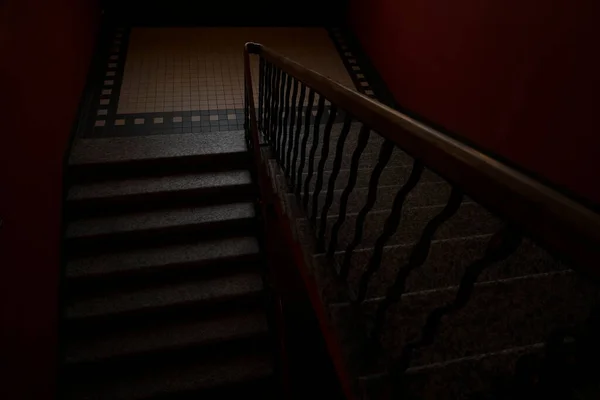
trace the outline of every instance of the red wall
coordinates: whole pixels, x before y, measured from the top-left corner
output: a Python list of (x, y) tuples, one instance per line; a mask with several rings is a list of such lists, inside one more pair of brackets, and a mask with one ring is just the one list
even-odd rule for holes
[(0, 5), (0, 153), (0, 216), (4, 221), (0, 234), (0, 399), (45, 399), (53, 397), (56, 363), (57, 289), (59, 265), (59, 242), (62, 181), (62, 161), (88, 69), (100, 16), (99, 6), (96, 1), (68, 0), (40, 1), (30, 0), (7, 0)]
[(470, 140), (482, 148), (505, 157), (527, 169), (600, 204), (600, 130), (594, 118), (598, 114), (600, 103), (600, 60), (598, 48), (600, 12), (598, 0), (488, 0), (464, 0), (459, 2), (443, 0), (351, 0), (349, 21), (361, 43), (397, 100), (402, 107)]

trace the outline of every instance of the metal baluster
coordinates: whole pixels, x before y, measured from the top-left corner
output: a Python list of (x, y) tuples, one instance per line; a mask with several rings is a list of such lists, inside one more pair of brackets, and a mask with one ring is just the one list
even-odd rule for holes
[(262, 131), (263, 129), (262, 119), (263, 113), (265, 89), (265, 78), (264, 74), (265, 66), (265, 62), (263, 58), (259, 56), (259, 91), (258, 95), (259, 105), (258, 109), (259, 123), (259, 130)]
[(304, 125), (305, 130), (304, 135), (302, 142), (300, 157), (300, 163), (296, 180), (295, 189), (296, 198), (300, 198), (302, 179), (302, 174), (304, 169), (306, 158), (306, 154), (307, 144), (310, 133), (310, 121), (312, 113), (312, 109), (314, 102), (315, 93), (313, 89), (310, 89), (309, 92)]
[(419, 160), (415, 160), (413, 166), (412, 172), (407, 181), (399, 190), (394, 200), (390, 214), (386, 220), (381, 234), (375, 244), (373, 254), (370, 260), (367, 268), (361, 277), (359, 284), (359, 288), (357, 298), (357, 302), (362, 302), (366, 295), (369, 280), (374, 273), (379, 269), (381, 262), (384, 247), (387, 242), (393, 235), (396, 231), (400, 222), (402, 214), (402, 209), (407, 196), (417, 184), (424, 168), (423, 164)]
[(398, 382), (410, 365), (414, 351), (419, 348), (431, 345), (444, 317), (461, 309), (467, 304), (471, 297), (477, 279), (484, 270), (494, 264), (504, 260), (517, 250), (522, 240), (522, 234), (511, 227), (505, 227), (492, 236), (489, 242), (484, 256), (467, 267), (462, 279), (457, 293), (453, 302), (437, 308), (430, 313), (422, 329), (419, 339), (404, 346), (403, 350), (399, 358), (394, 362), (390, 372), (395, 384), (393, 390), (397, 396), (400, 388)]
[(290, 178), (293, 186), (295, 184), (296, 170), (297, 163), (300, 143), (300, 136), (302, 125), (302, 111), (304, 107), (304, 101), (306, 90), (306, 86), (300, 81), (300, 89), (299, 106), (297, 118), (296, 131), (294, 135), (293, 152), (293, 157), (291, 167), (291, 174)]
[(385, 321), (385, 316), (388, 309), (391, 305), (399, 301), (404, 292), (406, 282), (412, 271), (424, 264), (428, 256), (432, 241), (437, 229), (453, 216), (459, 209), (463, 199), (463, 192), (458, 188), (453, 186), (450, 196), (446, 205), (443, 210), (430, 220), (424, 229), (418, 242), (414, 245), (406, 265), (400, 269), (392, 286), (390, 286), (384, 299), (379, 305), (376, 311), (374, 325), (370, 336), (375, 340), (379, 337)]
[(284, 108), (284, 99), (286, 83), (288, 76), (285, 72), (281, 71), (280, 85), (278, 89), (279, 90), (278, 97), (279, 95), (278, 108), (278, 118), (276, 130), (277, 140), (276, 138), (277, 146), (277, 151), (278, 161), (281, 162), (281, 149), (283, 138), (283, 132)]
[(318, 212), (318, 200), (322, 187), (324, 176), (324, 168), (328, 157), (329, 149), (329, 145), (332, 127), (337, 115), (337, 107), (332, 104), (330, 108), (329, 115), (324, 132), (323, 140), (323, 144), (321, 152), (321, 158), (320, 158), (317, 170), (317, 177), (315, 187), (313, 194), (313, 201), (312, 214), (310, 217), (310, 221), (315, 224)]
[(272, 112), (271, 107), (272, 80), (273, 68), (272, 63), (266, 63), (265, 82), (266, 87), (265, 94), (264, 114), (263, 119), (263, 139), (267, 141), (270, 136), (270, 117)]
[(283, 168), (286, 164), (286, 146), (290, 136), (288, 124), (289, 117), (290, 111), (290, 94), (291, 88), (293, 81), (293, 77), (286, 74), (287, 78), (286, 87), (285, 100), (284, 111), (285, 113), (283, 121), (283, 130), (282, 134), (283, 138), (281, 148), (281, 153), (279, 156), (281, 161), (281, 165)]
[(335, 186), (335, 182), (339, 173), (341, 167), (344, 145), (352, 123), (352, 117), (346, 112), (344, 123), (336, 145), (336, 150), (333, 164), (333, 168), (329, 179), (327, 192), (325, 202), (321, 212), (321, 218), (317, 241), (317, 251), (325, 251), (325, 240), (327, 220), (327, 215), (333, 201), (333, 194)]
[(345, 220), (347, 205), (349, 197), (353, 190), (356, 183), (360, 158), (368, 143), (370, 135), (370, 129), (363, 124), (359, 134), (357, 146), (352, 156), (350, 169), (350, 173), (346, 187), (343, 192), (340, 200), (340, 204), (338, 218), (336, 222), (332, 228), (332, 232), (328, 250), (328, 256), (333, 256), (337, 246), (337, 240), (339, 231)]
[(293, 84), (293, 91), (291, 103), (290, 122), (288, 135), (289, 139), (289, 143), (286, 156), (286, 166), (285, 170), (287, 176), (289, 176), (291, 165), (291, 156), (292, 156), (294, 124), (296, 120), (296, 114), (297, 106), (296, 102), (298, 93), (298, 87), (300, 83), (294, 77)]
[(279, 110), (279, 92), (281, 75), (282, 71), (278, 68), (275, 72), (273, 82), (273, 98), (272, 102), (273, 106), (272, 108), (271, 123), (271, 138), (270, 142), (271, 146), (277, 146), (277, 130), (278, 122), (277, 122), (280, 117)]
[(317, 109), (317, 113), (315, 117), (314, 123), (314, 127), (313, 138), (311, 149), (309, 155), (308, 168), (307, 175), (304, 186), (304, 193), (303, 206), (305, 210), (307, 209), (309, 200), (309, 185), (312, 178), (314, 167), (314, 160), (316, 152), (319, 142), (319, 137), (320, 123), (324, 110), (325, 98), (321, 95), (318, 102)]
[(355, 226), (355, 235), (352, 242), (347, 247), (344, 256), (344, 260), (340, 272), (341, 279), (346, 279), (350, 269), (352, 254), (361, 241), (364, 229), (364, 225), (368, 212), (371, 210), (375, 203), (377, 198), (377, 191), (380, 177), (383, 170), (389, 161), (396, 145), (391, 141), (385, 140), (380, 149), (378, 162), (373, 171), (369, 183), (369, 189), (367, 197), (367, 201), (365, 205), (358, 214)]

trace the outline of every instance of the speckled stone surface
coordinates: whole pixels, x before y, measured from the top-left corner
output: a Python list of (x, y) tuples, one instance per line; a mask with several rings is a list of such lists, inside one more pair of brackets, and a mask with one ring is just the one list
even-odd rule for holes
[(74, 166), (90, 164), (106, 164), (130, 161), (157, 160), (181, 157), (197, 156), (221, 154), (246, 153), (246, 145), (243, 131), (209, 133), (200, 135), (194, 134), (185, 134), (142, 136), (83, 139), (76, 139), (70, 156), (69, 165)]
[(250, 172), (245, 170), (228, 171), (205, 173), (196, 173), (133, 179), (127, 179), (75, 185), (69, 189), (67, 201), (74, 201), (128, 196), (161, 193), (170, 193), (203, 190), (201, 189), (214, 190), (231, 186), (251, 185), (251, 179)]
[[(591, 309), (600, 299), (600, 291), (592, 284), (569, 270), (491, 281), (477, 283), (470, 299), (465, 307), (444, 318), (433, 344), (416, 351), (411, 366), (420, 366), (482, 353), (499, 351), (513, 347), (529, 345), (545, 340), (546, 336), (555, 329), (569, 327), (586, 319)], [(427, 317), (432, 310), (453, 301), (458, 287), (410, 293), (388, 309), (386, 328), (380, 339), (388, 357), (398, 356), (405, 344), (418, 338)], [(366, 315), (372, 315), (380, 301), (369, 301), (363, 305)]]
[[(436, 230), (427, 260), (408, 277), (402, 301), (390, 307), (382, 341), (384, 351), (371, 363), (366, 363), (367, 337), (377, 306), (395, 279), (401, 267), (405, 266), (415, 243), (419, 240), (427, 223), (443, 210), (452, 188), (436, 174), (426, 170), (415, 189), (407, 196), (398, 228), (386, 244), (380, 270), (371, 278), (366, 301), (358, 310), (350, 301), (373, 253), (373, 247), (381, 234), (397, 191), (410, 175), (412, 159), (398, 149), (382, 174), (375, 204), (367, 216), (363, 229), (363, 237), (352, 259), (351, 273), (347, 281), (340, 280), (335, 273), (343, 261), (345, 248), (354, 238), (357, 215), (366, 202), (369, 182), (381, 143), (381, 139), (370, 140), (361, 159), (356, 186), (349, 198), (346, 218), (338, 234), (337, 251), (332, 259), (320, 254), (315, 247), (315, 227), (306, 218), (312, 208), (312, 196), (307, 210), (303, 210), (278, 166), (271, 161), (271, 177), (289, 215), (294, 217), (293, 231), (299, 236), (304, 248), (312, 257), (306, 266), (315, 280), (342, 349), (347, 368), (357, 377), (363, 374), (383, 371), (389, 358), (399, 355), (404, 345), (418, 337), (429, 313), (436, 308), (453, 301), (467, 266), (482, 256), (492, 235), (502, 227), (502, 221), (466, 196), (455, 214)], [(416, 352), (409, 375), (414, 393), (425, 398), (459, 398), (489, 385), (491, 375), (514, 372), (514, 363), (519, 356), (536, 350), (552, 330), (583, 321), (600, 298), (598, 289), (530, 241), (526, 239), (509, 258), (489, 268), (480, 275), (472, 297), (465, 308), (445, 317), (434, 344)], [(326, 223), (326, 245), (330, 240), (332, 227), (339, 218), (340, 198), (348, 180), (351, 151), (344, 151), (341, 174), (336, 181), (333, 201)], [(324, 202), (335, 147), (333, 141), (327, 162), (323, 189), (319, 197), (319, 208)], [(350, 133), (350, 148), (356, 146), (357, 129)], [(379, 399), (368, 387), (364, 398)], [(317, 179), (314, 174), (309, 186), (312, 194)], [(316, 166), (320, 155), (317, 151)]]
[(212, 317), (204, 320), (186, 321), (179, 321), (148, 326), (137, 326), (124, 330), (117, 330), (90, 337), (80, 337), (72, 338), (66, 350), (66, 362), (70, 364), (103, 360), (117, 357), (128, 356), (155, 351), (165, 351), (170, 349), (187, 348), (195, 346), (209, 346), (216, 343), (268, 334), (268, 328), (265, 313), (255, 311), (250, 313), (229, 315)]
[[(467, 267), (476, 260), (483, 256), (491, 235), (482, 235), (462, 238), (457, 238), (433, 241), (428, 255), (423, 265), (413, 270), (406, 281), (404, 293), (454, 286), (459, 284)], [(519, 249), (507, 259), (484, 271), (480, 277), (480, 281), (490, 281), (520, 276), (565, 270), (568, 267), (558, 261), (545, 251), (529, 241), (525, 241)], [(367, 293), (367, 298), (385, 296), (389, 287), (393, 284), (401, 268), (405, 268), (414, 244), (387, 246), (384, 251), (381, 267), (371, 278)], [(350, 287), (354, 290), (358, 290), (358, 283), (373, 254), (372, 249), (362, 249), (353, 254), (349, 277)], [(336, 261), (340, 266), (343, 262), (343, 253), (336, 255)]]
[(66, 273), (67, 278), (89, 278), (110, 275), (129, 274), (133, 273), (140, 274), (186, 264), (200, 264), (221, 262), (228, 259), (249, 256), (258, 256), (259, 250), (257, 239), (253, 237), (241, 237), (237, 238), (228, 238), (210, 241), (202, 241), (195, 243), (152, 248), (148, 248), (116, 253), (103, 254), (79, 258), (72, 260), (67, 264)]
[[(391, 166), (387, 166), (383, 171), (378, 182), (380, 186), (391, 186), (403, 184), (408, 178), (412, 170), (412, 166), (403, 166), (397, 167)], [(372, 168), (361, 168), (357, 170), (357, 179), (355, 189), (362, 188), (368, 188), (373, 170)], [(342, 190), (346, 187), (350, 173), (350, 169), (343, 169), (339, 171), (334, 188), (338, 190)], [(442, 182), (443, 179), (431, 171), (425, 169), (420, 182)], [(325, 171), (323, 175), (324, 178), (322, 191), (326, 190), (331, 173), (331, 171)], [(310, 191), (313, 192), (316, 185), (316, 173), (309, 183)], [(303, 183), (307, 176), (307, 173), (304, 173)]]
[(164, 210), (133, 214), (129, 214), (98, 218), (92, 218), (76, 220), (68, 225), (66, 238), (87, 238), (102, 235), (149, 230), (156, 230), (179, 226), (208, 224), (241, 219), (253, 219), (255, 211), (252, 203), (236, 203), (222, 205)]
[[(528, 346), (517, 347), (499, 352), (474, 355), (470, 357), (438, 364), (432, 364), (427, 366), (412, 368), (407, 371), (407, 399), (435, 399), (452, 400), (459, 399), (463, 400), (472, 399), (471, 395), (476, 392), (484, 392), (493, 389), (499, 378), (505, 378), (513, 376), (517, 361), (525, 355), (540, 355), (543, 351), (543, 344), (539, 343)], [(383, 393), (388, 393), (389, 383), (387, 376), (376, 375), (361, 378), (360, 383), (364, 399), (380, 399)]]
[[(446, 239), (454, 237), (463, 237), (491, 233), (495, 232), (501, 226), (501, 222), (480, 206), (474, 203), (463, 203), (454, 216), (443, 224), (436, 232), (435, 239)], [(445, 207), (441, 205), (437, 206), (404, 208), (399, 226), (396, 232), (387, 243), (387, 245), (412, 243), (418, 239), (427, 223)], [(363, 240), (358, 248), (365, 248), (372, 247), (381, 233), (389, 214), (388, 210), (370, 212), (367, 216), (364, 226)], [(338, 243), (338, 250), (344, 250), (354, 237), (357, 213), (349, 213), (339, 232)], [(327, 226), (327, 242), (331, 236), (331, 228), (339, 216), (329, 215)]]
[[(405, 199), (404, 207), (422, 207), (444, 205), (447, 203), (451, 190), (451, 186), (444, 182), (420, 182), (410, 194)], [(384, 210), (390, 209), (399, 190), (399, 186), (394, 185), (390, 186), (379, 185), (376, 193), (377, 199), (372, 208), (373, 211)], [(368, 188), (355, 188), (351, 193), (347, 201), (346, 209), (348, 213), (356, 213), (361, 211), (367, 202), (369, 190)], [(333, 191), (333, 202), (330, 208), (330, 215), (339, 214), (341, 197), (344, 191), (343, 189)], [(321, 210), (325, 203), (326, 193), (321, 192), (318, 201), (317, 210)], [(312, 201), (309, 205), (309, 212), (312, 212)]]
[[(231, 385), (241, 384), (256, 380), (267, 379), (273, 375), (272, 359), (269, 354), (251, 354), (239, 357), (223, 357), (218, 359), (198, 360), (192, 363), (185, 363), (153, 365), (141, 367), (124, 374), (120, 370), (112, 371), (106, 371), (101, 378), (87, 376), (87, 380), (77, 380), (69, 383), (69, 399), (91, 399), (95, 400), (106, 399), (122, 400), (145, 399), (167, 394), (173, 397), (178, 391), (182, 393)], [(265, 391), (270, 386), (265, 385)]]
[(260, 275), (253, 273), (238, 273), (220, 277), (190, 282), (138, 289), (126, 290), (110, 294), (99, 294), (89, 297), (79, 297), (71, 299), (66, 311), (67, 318), (72, 320), (77, 319), (98, 317), (123, 314), (164, 307), (171, 307), (184, 304), (229, 299), (242, 296), (257, 295), (262, 289), (262, 281)]

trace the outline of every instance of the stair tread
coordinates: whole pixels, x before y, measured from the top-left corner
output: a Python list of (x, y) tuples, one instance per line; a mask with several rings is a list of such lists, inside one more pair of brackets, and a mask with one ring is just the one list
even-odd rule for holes
[(255, 311), (250, 313), (219, 316), (206, 320), (159, 324), (148, 326), (136, 327), (123, 332), (119, 330), (93, 337), (73, 338), (67, 347), (66, 362), (71, 363), (89, 362), (136, 354), (195, 346), (208, 346), (221, 342), (268, 334), (268, 326), (264, 312)]
[(97, 295), (87, 298), (78, 298), (71, 301), (66, 310), (66, 317), (73, 320), (77, 319), (99, 317), (123, 314), (139, 311), (150, 310), (158, 308), (230, 299), (241, 296), (256, 295), (262, 290), (262, 281), (259, 274), (249, 272), (233, 274), (227, 276), (190, 282), (138, 289), (126, 290), (114, 293)]
[(145, 399), (157, 396), (164, 396), (216, 388), (233, 386), (269, 378), (273, 375), (272, 360), (269, 354), (250, 354), (235, 357), (214, 359), (185, 364), (174, 365), (170, 364), (152, 365), (145, 368), (139, 368), (126, 374), (119, 374), (111, 379), (96, 379), (92, 378), (92, 382), (72, 382), (73, 387), (70, 391), (72, 398), (124, 400), (139, 399)]
[(243, 153), (247, 150), (243, 131), (231, 131), (227, 132), (209, 133), (200, 135), (194, 134), (181, 134), (126, 137), (97, 138), (91, 139), (78, 139), (75, 144), (69, 160), (71, 166), (142, 161), (149, 161), (192, 156), (210, 156), (222, 154)]
[(206, 189), (216, 189), (229, 186), (246, 185), (251, 185), (251, 179), (250, 172), (246, 170), (235, 170), (229, 171), (205, 173), (194, 173), (134, 179), (127, 179), (107, 181), (95, 183), (84, 183), (72, 186), (69, 191), (67, 200), (72, 201), (107, 198), (111, 197), (158, 193), (165, 192), (173, 192)]
[(199, 207), (193, 207), (128, 214), (113, 216), (81, 219), (73, 221), (68, 225), (66, 234), (67, 238), (83, 238), (106, 234), (130, 232), (199, 224), (223, 222), (243, 219), (254, 218), (255, 214), (253, 204), (249, 202), (236, 203)]
[(156, 248), (147, 248), (125, 252), (104, 254), (74, 259), (69, 262), (66, 271), (67, 278), (93, 277), (114, 274), (132, 272), (138, 272), (189, 263), (213, 262), (225, 259), (251, 255), (258, 255), (259, 249), (257, 239), (253, 237), (238, 237), (217, 240), (205, 241), (189, 244), (174, 245)]

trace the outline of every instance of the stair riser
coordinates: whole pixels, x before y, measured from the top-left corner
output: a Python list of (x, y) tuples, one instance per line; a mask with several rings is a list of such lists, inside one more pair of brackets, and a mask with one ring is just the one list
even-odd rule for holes
[(260, 257), (256, 253), (251, 255), (219, 259), (209, 262), (194, 262), (159, 266), (121, 273), (117, 271), (102, 275), (96, 275), (67, 279), (65, 289), (69, 295), (90, 294), (101, 292), (106, 292), (107, 287), (112, 291), (127, 290), (154, 284), (162, 284), (190, 279), (210, 278), (236, 272), (251, 271), (260, 271)]
[(239, 185), (219, 188), (187, 190), (149, 193), (81, 200), (72, 200), (67, 203), (67, 218), (72, 219), (87, 217), (105, 216), (133, 212), (139, 212), (171, 208), (204, 205), (226, 204), (232, 202), (253, 200), (255, 196), (254, 187), (250, 185)]
[(121, 327), (132, 326), (150, 321), (162, 320), (165, 318), (180, 318), (188, 316), (192, 313), (203, 316), (205, 312), (216, 313), (224, 313), (253, 305), (262, 304), (264, 298), (262, 290), (241, 295), (222, 297), (212, 300), (206, 300), (192, 301), (174, 304), (166, 306), (140, 308), (130, 311), (99, 315), (80, 317), (67, 317), (65, 324), (70, 333), (77, 332), (81, 334), (86, 331), (95, 331), (99, 326), (112, 325)]
[[(592, 285), (579, 279), (571, 272), (545, 275), (533, 275), (526, 278), (488, 283), (476, 285), (467, 305), (462, 309), (445, 317), (437, 332), (433, 344), (416, 353), (411, 366), (420, 366), (473, 355), (501, 351), (511, 347), (528, 345), (545, 341), (548, 335), (555, 330), (569, 327), (573, 324), (582, 323), (588, 316), (592, 305), (596, 303), (600, 297)], [(418, 337), (429, 313), (434, 309), (453, 302), (456, 295), (456, 289), (422, 293), (403, 297), (401, 302), (390, 307), (382, 341), (386, 353), (392, 357), (399, 356), (404, 344)], [(365, 304), (364, 309), (371, 316), (378, 302), (372, 304)]]
[(121, 370), (125, 373), (130, 369), (146, 365), (150, 362), (154, 363), (187, 362), (202, 357), (221, 357), (243, 352), (249, 348), (259, 350), (270, 351), (271, 340), (267, 332), (257, 332), (253, 335), (242, 337), (232, 337), (201, 343), (191, 343), (176, 347), (156, 349), (143, 353), (133, 353), (105, 359), (99, 359), (71, 362), (67, 359), (66, 368), (69, 374), (85, 376), (100, 373), (103, 369), (108, 368), (113, 372)]
[(202, 237), (213, 238), (228, 236), (234, 231), (237, 235), (250, 234), (257, 227), (254, 219), (249, 218), (215, 223), (190, 224), (183, 226), (168, 227), (119, 233), (101, 234), (87, 237), (69, 238), (67, 244), (70, 255), (80, 255), (101, 252), (116, 251), (122, 249), (130, 249), (195, 241)]
[(108, 180), (170, 175), (194, 172), (211, 172), (240, 169), (244, 169), (250, 167), (250, 158), (248, 153), (222, 153), (224, 154), (177, 157), (162, 159), (141, 160), (104, 164), (87, 164), (72, 166), (68, 173), (69, 184), (83, 182), (87, 183)]

